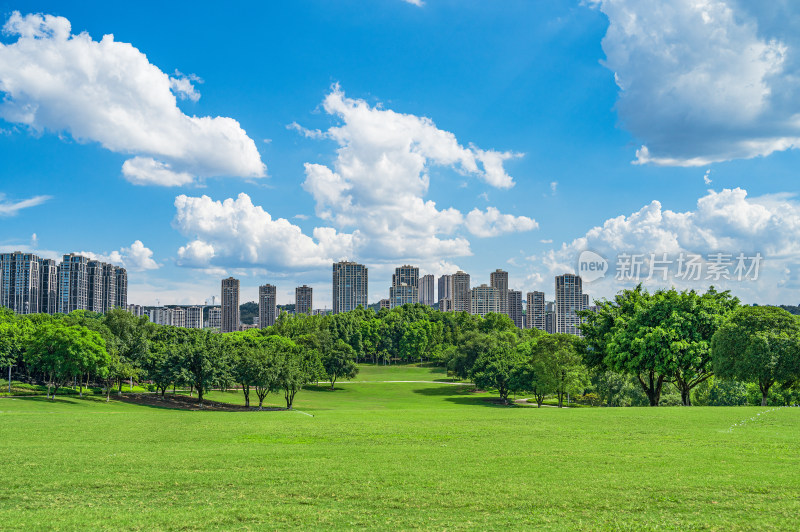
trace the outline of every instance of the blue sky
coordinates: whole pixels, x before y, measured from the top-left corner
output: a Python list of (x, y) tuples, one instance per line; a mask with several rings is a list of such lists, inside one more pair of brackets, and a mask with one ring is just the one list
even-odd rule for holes
[[(387, 297), (392, 268), (408, 262), (437, 275), (464, 268), (478, 285), (496, 268), (509, 270), (511, 288), (553, 292), (553, 275), (576, 269), (579, 253), (587, 248), (606, 258), (612, 271), (621, 254), (698, 254), (763, 255), (758, 279), (648, 279), (648, 286), (707, 287), (712, 281), (750, 302), (796, 303), (800, 264), (800, 212), (796, 199), (800, 114), (798, 94), (798, 9), (786, 1), (757, 6), (735, 1), (608, 1), (498, 2), (377, 0), (372, 2), (308, 1), (222, 5), (137, 2), (135, 8), (95, 2), (3, 2), (0, 59), (0, 250), (33, 250), (47, 257), (78, 250), (124, 264), (129, 270), (131, 303), (198, 303), (218, 292), (221, 277), (240, 276), (244, 300), (254, 300), (259, 283), (277, 284), (280, 303), (291, 303), (296, 284), (314, 285), (316, 306), (330, 305), (330, 260), (348, 257), (370, 266), (370, 301)], [(634, 280), (613, 278), (613, 272), (585, 288), (594, 296), (609, 296)]]

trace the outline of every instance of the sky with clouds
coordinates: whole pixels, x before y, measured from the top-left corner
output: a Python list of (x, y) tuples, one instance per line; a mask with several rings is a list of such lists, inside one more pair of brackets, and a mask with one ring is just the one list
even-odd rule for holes
[[(553, 291), (553, 275), (578, 270), (581, 253), (588, 250), (607, 260), (608, 274), (584, 286), (593, 297), (609, 297), (636, 280), (614, 272), (633, 257), (641, 257), (645, 285), (704, 289), (710, 284), (730, 289), (745, 302), (797, 304), (800, 299), (800, 213), (797, 180), (800, 157), (800, 7), (789, 0), (756, 3), (739, 0), (558, 0), (554, 2), (441, 0), (312, 1), (220, 4), (139, 2), (130, 4), (0, 1), (0, 251), (29, 250), (48, 257), (75, 251), (127, 266), (130, 303), (200, 303), (219, 293), (219, 279), (231, 275), (241, 278), (243, 300), (255, 300), (258, 284), (277, 284), (279, 303), (293, 303), (295, 285), (313, 285), (316, 307), (330, 306), (330, 262), (346, 258), (369, 265), (371, 302), (387, 296), (393, 268), (408, 262), (435, 276), (463, 269), (480, 285), (496, 267), (508, 270), (512, 289)], [(700, 276), (656, 275), (667, 263), (680, 274), (683, 257), (698, 257), (704, 270)], [(744, 279), (736, 267), (750, 260)], [(731, 275), (718, 275), (723, 261)]]

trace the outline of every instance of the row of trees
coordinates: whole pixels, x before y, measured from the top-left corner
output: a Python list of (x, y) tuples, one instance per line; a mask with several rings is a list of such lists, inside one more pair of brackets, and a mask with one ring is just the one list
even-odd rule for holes
[(634, 289), (622, 291), (613, 300), (600, 302), (598, 312), (583, 312), (584, 359), (588, 367), (598, 372), (618, 373), (634, 377), (647, 397), (651, 406), (659, 406), (665, 385), (672, 384), (680, 391), (682, 405), (692, 405), (692, 391), (712, 377), (757, 383), (762, 395), (762, 405), (766, 405), (771, 388), (778, 383), (784, 390), (795, 386), (800, 378), (800, 320), (788, 312), (777, 307), (739, 306), (739, 301), (727, 292), (718, 292), (712, 287), (703, 295), (692, 291), (660, 290), (651, 294), (640, 286)]
[[(184, 386), (196, 391), (201, 405), (205, 393), (212, 388), (226, 389), (237, 383), (242, 386), (249, 407), (251, 390), (255, 391), (261, 408), (267, 393), (283, 391), (287, 408), (291, 408), (296, 394), (305, 385), (327, 377), (326, 367), (332, 367), (333, 379), (353, 375), (355, 357), (350, 347), (334, 344), (333, 349), (323, 349), (304, 338), (297, 342), (277, 335), (240, 333), (221, 335), (209, 331), (152, 325), (146, 317), (136, 317), (122, 310), (114, 310), (104, 315), (81, 311), (55, 316), (40, 314), (19, 316), (7, 311), (0, 311), (0, 365), (18, 368), (16, 372), (47, 383), (47, 395), (54, 398), (60, 387), (77, 382), (82, 396), (84, 387), (93, 383), (102, 385), (108, 401), (113, 386), (121, 390), (124, 380), (149, 380), (163, 396), (169, 387)], [(344, 351), (344, 363), (332, 363), (330, 359)]]
[(261, 407), (268, 392), (283, 390), (289, 408), (297, 391), (307, 383), (328, 379), (332, 390), (339, 379), (355, 377), (358, 361), (377, 363), (426, 361), (445, 366), (454, 377), (475, 382), (478, 387), (496, 389), (504, 402), (511, 393), (531, 393), (540, 405), (546, 396), (554, 395), (560, 405), (567, 393), (609, 405), (672, 404), (691, 405), (693, 394), (705, 403), (726, 401), (725, 397), (743, 397), (739, 382), (757, 384), (764, 403), (773, 389), (788, 390), (800, 379), (800, 319), (774, 307), (743, 307), (727, 292), (661, 290), (651, 294), (639, 287), (621, 292), (613, 300), (600, 302), (598, 312), (584, 312), (583, 337), (517, 329), (506, 315), (490, 314), (483, 318), (465, 313), (439, 312), (421, 304), (377, 311), (361, 308), (334, 316), (281, 315), (272, 328), (220, 335), (206, 331), (158, 326), (119, 310), (104, 316), (83, 312), (61, 316), (0, 314), (0, 364), (11, 365), (48, 383), (54, 390), (70, 380), (102, 382), (107, 392), (127, 379), (150, 380), (163, 396), (168, 387), (189, 386), (201, 399), (208, 388), (242, 386), (248, 404), (253, 390)]

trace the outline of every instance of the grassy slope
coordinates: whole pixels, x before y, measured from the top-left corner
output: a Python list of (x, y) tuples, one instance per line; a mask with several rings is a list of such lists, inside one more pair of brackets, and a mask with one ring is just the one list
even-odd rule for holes
[[(67, 397), (52, 403), (42, 398), (0, 399), (0, 451), (4, 464), (0, 494), (0, 520), (3, 529), (126, 528), (135, 529), (324, 527), (567, 529), (625, 528), (796, 529), (800, 500), (800, 409), (773, 410), (728, 433), (729, 426), (766, 409), (750, 408), (575, 409), (571, 410), (496, 407), (466, 387), (433, 383), (346, 383), (332, 393), (321, 387), (299, 393), (295, 407), (316, 417), (294, 412), (186, 412)], [(426, 380), (437, 377), (430, 370), (404, 368), (417, 379), (377, 378), (387, 373), (375, 371), (368, 380)], [(233, 394), (214, 393), (210, 398), (239, 399)], [(282, 398), (273, 394), (268, 402), (279, 405)]]

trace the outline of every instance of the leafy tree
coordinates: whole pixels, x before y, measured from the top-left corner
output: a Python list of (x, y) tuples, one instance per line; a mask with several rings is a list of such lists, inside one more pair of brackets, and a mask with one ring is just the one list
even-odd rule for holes
[(515, 372), (525, 361), (523, 357), (514, 347), (513, 343), (505, 341), (499, 341), (478, 357), (471, 371), (471, 378), (478, 388), (495, 388), (504, 403), (508, 405), (508, 396), (511, 391)]
[(546, 366), (555, 372), (551, 379), (555, 386), (554, 390), (557, 395), (559, 408), (563, 406), (564, 396), (569, 393), (574, 394), (580, 393), (588, 380), (587, 370), (583, 364), (581, 354), (577, 348), (579, 340), (576, 336), (568, 334), (554, 334), (540, 338), (538, 345), (549, 352), (552, 362)]
[(355, 350), (341, 339), (336, 341), (334, 345), (324, 351), (323, 352), (321, 361), (328, 379), (331, 384), (331, 390), (334, 390), (335, 384), (338, 378), (353, 379), (358, 373), (358, 368), (355, 362), (356, 355)]
[(318, 351), (295, 343), (285, 338), (280, 338), (276, 351), (279, 352), (279, 369), (277, 381), (277, 387), (283, 388), (287, 409), (292, 409), (294, 398), (297, 392), (301, 390), (304, 385), (318, 381), (325, 372), (320, 360)]
[(736, 311), (730, 318), (712, 337), (712, 349), (715, 372), (719, 377), (757, 383), (762, 395), (761, 405), (766, 407), (770, 390), (776, 382), (788, 387), (800, 377), (800, 321), (787, 311), (774, 307), (743, 307)]
[(37, 328), (29, 340), (25, 354), (28, 363), (34, 368), (42, 372), (48, 381), (48, 398), (52, 386), (52, 398), (54, 399), (58, 389), (70, 380), (88, 369), (107, 367), (109, 361), (104, 341), (99, 333), (78, 325), (68, 326), (58, 323), (48, 323)]
[(186, 371), (190, 384), (198, 391), (198, 404), (202, 406), (205, 392), (209, 390), (218, 379), (220, 374), (224, 367), (221, 362), (222, 358), (220, 344), (222, 335), (214, 334), (206, 330), (185, 329), (186, 338), (182, 364)]

